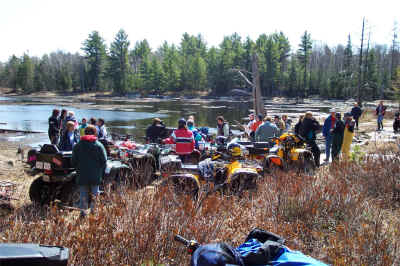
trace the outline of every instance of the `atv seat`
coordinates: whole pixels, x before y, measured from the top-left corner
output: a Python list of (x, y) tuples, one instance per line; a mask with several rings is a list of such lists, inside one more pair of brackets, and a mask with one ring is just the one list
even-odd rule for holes
[(192, 164), (182, 164), (182, 166), (181, 170), (186, 171), (192, 173), (199, 174), (200, 172), (198, 165)]
[(269, 148), (273, 147), (274, 144), (270, 142), (254, 142), (254, 148)]
[(270, 147), (269, 152), (271, 154), (277, 154), (279, 150), (279, 146), (275, 146), (271, 148)]
[(267, 154), (269, 153), (269, 149), (267, 148), (261, 148), (247, 147), (247, 148), (249, 152), (249, 154), (254, 155), (262, 155)]

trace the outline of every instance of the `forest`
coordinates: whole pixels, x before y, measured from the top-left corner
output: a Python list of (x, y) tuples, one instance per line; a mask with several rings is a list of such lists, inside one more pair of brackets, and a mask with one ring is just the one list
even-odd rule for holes
[(137, 41), (134, 45), (130, 43), (127, 33), (122, 28), (115, 36), (114, 40), (108, 45), (99, 32), (93, 30), (82, 43), (81, 53), (73, 53), (58, 51), (46, 54), (39, 58), (25, 54), (21, 57), (12, 55), (7, 62), (0, 62), (0, 86), (10, 88), (25, 93), (41, 91), (74, 92), (78, 93), (108, 91), (118, 95), (124, 95), (128, 93), (137, 93), (142, 95), (183, 94), (203, 93), (218, 96), (227, 95), (233, 89), (241, 89), (250, 90), (249, 85), (234, 71), (239, 69), (248, 74), (251, 70), (253, 53), (257, 53), (261, 87), (263, 96), (307, 97), (311, 95), (318, 95), (325, 98), (334, 98), (341, 99), (353, 97), (360, 91), (364, 99), (391, 98), (395, 95), (395, 89), (393, 84), (397, 84), (400, 52), (397, 42), (397, 33), (393, 30), (393, 41), (389, 44), (372, 44), (369, 38), (362, 36), (363, 44), (358, 39), (355, 43), (349, 33), (347, 43), (331, 47), (320, 42), (313, 41), (311, 34), (305, 31), (298, 44), (290, 44), (284, 33), (261, 34), (257, 39), (243, 38), (236, 33), (224, 37), (218, 47), (209, 47), (201, 35), (183, 34), (179, 46), (165, 42), (157, 49), (153, 51), (147, 40)]

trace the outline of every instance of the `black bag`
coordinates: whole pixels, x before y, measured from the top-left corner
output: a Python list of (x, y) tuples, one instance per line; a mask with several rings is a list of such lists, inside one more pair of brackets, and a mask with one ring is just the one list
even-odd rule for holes
[(256, 228), (251, 231), (247, 237), (245, 242), (246, 242), (252, 239), (256, 239), (258, 241), (264, 244), (255, 252), (251, 252), (242, 257), (245, 265), (264, 265), (275, 259), (280, 253), (284, 243), (285, 239), (276, 234), (260, 229)]
[(260, 243), (264, 243), (267, 241), (274, 241), (284, 245), (285, 239), (278, 235), (264, 230), (263, 229), (255, 228), (250, 232), (245, 241), (246, 242), (251, 239), (257, 239)]
[(0, 246), (0, 266), (14, 266), (18, 265), (31, 266), (63, 266), (68, 264), (69, 250), (70, 249), (62, 247), (56, 246), (48, 246), (36, 244), (8, 243), (2, 243)]

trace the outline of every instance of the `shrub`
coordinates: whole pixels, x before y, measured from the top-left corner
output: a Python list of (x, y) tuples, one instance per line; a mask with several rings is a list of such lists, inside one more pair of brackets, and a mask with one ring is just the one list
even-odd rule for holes
[(19, 208), (10, 216), (0, 222), (0, 241), (23, 242), (36, 242), (44, 244), (65, 246), (71, 248), (70, 265), (132, 265), (149, 264), (184, 265), (190, 261), (183, 247), (173, 241), (174, 233), (196, 239), (201, 243), (224, 241), (234, 246), (241, 244), (250, 230), (257, 227), (277, 233), (286, 238), (288, 246), (334, 265), (396, 265), (400, 263), (398, 256), (400, 243), (400, 221), (398, 213), (400, 174), (400, 164), (397, 160), (381, 158), (372, 160), (356, 162), (339, 162), (323, 169), (315, 177), (301, 176), (293, 172), (280, 172), (273, 176), (268, 176), (259, 181), (257, 194), (238, 197), (221, 197), (217, 195), (211, 195), (204, 200), (194, 201), (187, 197), (178, 197), (165, 188), (156, 189), (148, 188), (137, 191), (129, 190), (112, 194), (106, 193), (97, 203), (96, 212), (83, 220), (77, 219), (78, 213), (64, 210), (55, 206), (44, 208), (28, 205)]

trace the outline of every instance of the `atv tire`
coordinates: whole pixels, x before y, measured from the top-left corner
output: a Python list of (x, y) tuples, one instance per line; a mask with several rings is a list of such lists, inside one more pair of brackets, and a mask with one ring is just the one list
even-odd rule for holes
[(314, 175), (316, 167), (315, 164), (314, 160), (310, 157), (306, 157), (305, 159), (304, 157), (304, 163), (303, 161), (302, 169), (303, 173), (310, 176)]
[(61, 191), (60, 196), (60, 200), (64, 205), (72, 207), (78, 207), (79, 205), (80, 198), (80, 194), (78, 185), (75, 184), (73, 179), (73, 181), (64, 184), (64, 185)]
[(135, 188), (141, 188), (146, 186), (150, 184), (154, 181), (155, 177), (155, 168), (154, 161), (153, 157), (148, 157), (137, 161), (131, 162), (132, 172), (132, 179), (131, 181)]
[(46, 205), (55, 199), (54, 194), (52, 191), (51, 184), (45, 182), (40, 178), (36, 178), (32, 183), (29, 189), (29, 196), (31, 201), (38, 204), (42, 205)]

